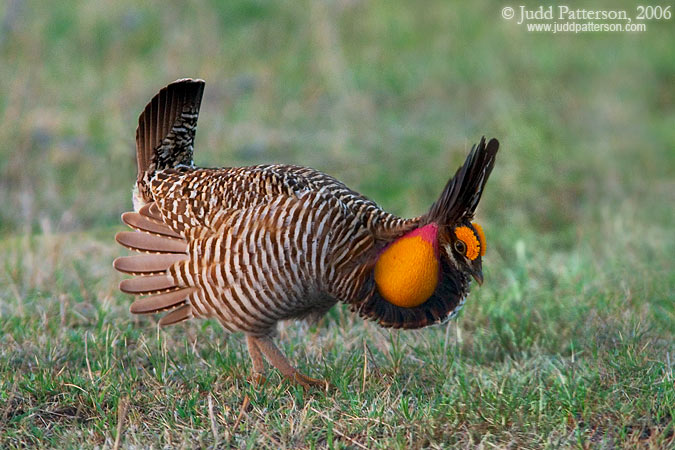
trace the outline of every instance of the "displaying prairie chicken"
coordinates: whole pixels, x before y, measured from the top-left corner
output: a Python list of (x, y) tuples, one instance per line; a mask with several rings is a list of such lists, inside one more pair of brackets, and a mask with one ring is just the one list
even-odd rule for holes
[(264, 358), (288, 378), (304, 386), (325, 384), (298, 372), (281, 353), (272, 340), (277, 322), (285, 319), (319, 318), (339, 301), (348, 304), (354, 312), (385, 327), (413, 329), (441, 323), (456, 315), (468, 294), (471, 277), (482, 284), (482, 260), (486, 247), (483, 230), (471, 220), (494, 164), (499, 141), (482, 139), (472, 150), (426, 215), (407, 220), (383, 211), (374, 202), (353, 191), (334, 178), (310, 168), (287, 165), (263, 165), (235, 168), (197, 168), (193, 162), (193, 143), (204, 86), (203, 80), (181, 79), (161, 90), (141, 113), (136, 135), (138, 174), (133, 194), (134, 212), (123, 213), (122, 220), (135, 231), (119, 232), (115, 240), (142, 255), (120, 257), (113, 262), (116, 270), (136, 276), (120, 282), (121, 291), (140, 296), (130, 307), (132, 314), (167, 312), (158, 323), (168, 326), (191, 318), (216, 318), (227, 331), (245, 333), (255, 376), (263, 376)]

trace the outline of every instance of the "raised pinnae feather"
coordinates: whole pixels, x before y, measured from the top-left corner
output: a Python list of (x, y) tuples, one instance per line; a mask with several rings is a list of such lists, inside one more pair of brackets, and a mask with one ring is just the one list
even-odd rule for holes
[(453, 178), (449, 180), (438, 200), (434, 203), (425, 217), (427, 222), (433, 221), (438, 223), (447, 224), (457, 223), (464, 219), (471, 220), (481, 197), (485, 185), (494, 165), (496, 154), (499, 148), (499, 143), (496, 139), (492, 139), (486, 144), (484, 136), (477, 146), (473, 146), (463, 165), (458, 169)]

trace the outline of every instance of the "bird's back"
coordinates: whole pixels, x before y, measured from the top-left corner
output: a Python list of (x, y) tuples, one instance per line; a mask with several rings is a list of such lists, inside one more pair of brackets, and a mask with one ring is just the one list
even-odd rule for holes
[(387, 235), (388, 230), (399, 231), (411, 227), (416, 223), (414, 219), (402, 219), (381, 209), (375, 202), (350, 189), (341, 182), (330, 176), (314, 169), (300, 166), (276, 164), (244, 167), (209, 169), (196, 169), (189, 167), (180, 167), (156, 172), (150, 183), (153, 198), (169, 217), (175, 229), (181, 229), (186, 225), (174, 218), (171, 212), (175, 210), (184, 216), (182, 220), (190, 220), (190, 225), (211, 226), (212, 222), (234, 210), (246, 209), (261, 203), (267, 203), (280, 195), (300, 197), (310, 192), (320, 192), (323, 198), (333, 198), (345, 212), (356, 217), (362, 225), (378, 237)]

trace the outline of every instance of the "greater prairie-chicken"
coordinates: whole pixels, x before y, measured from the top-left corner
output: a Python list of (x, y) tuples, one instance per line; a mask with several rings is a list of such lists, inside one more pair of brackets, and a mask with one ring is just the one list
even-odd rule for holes
[(193, 144), (204, 84), (203, 80), (181, 79), (160, 90), (140, 116), (136, 135), (138, 174), (133, 194), (134, 212), (123, 213), (122, 220), (134, 230), (116, 234), (119, 244), (143, 254), (115, 259), (114, 268), (136, 277), (120, 282), (121, 291), (140, 296), (129, 308), (135, 315), (168, 311), (159, 321), (160, 325), (174, 324), (194, 317), (201, 318), (215, 317), (227, 331), (245, 333), (255, 376), (262, 376), (265, 358), (285, 376), (305, 386), (325, 383), (300, 374), (279, 351), (272, 339), (278, 320), (322, 317), (337, 301), (348, 303), (354, 312), (385, 327), (412, 329), (440, 323), (456, 315), (468, 293), (471, 276), (481, 285), (485, 237), (480, 226), (471, 221), (494, 163), (499, 141), (480, 139), (427, 214), (407, 220), (383, 211), (375, 203), (330, 176), (309, 168), (287, 165), (263, 165), (234, 168), (197, 168), (193, 162)]

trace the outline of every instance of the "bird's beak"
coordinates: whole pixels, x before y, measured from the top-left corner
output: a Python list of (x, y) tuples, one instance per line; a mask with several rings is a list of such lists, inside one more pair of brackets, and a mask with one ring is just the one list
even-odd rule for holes
[(484, 279), (482, 271), (482, 265), (478, 265), (476, 268), (475, 266), (471, 272), (472, 276), (478, 284), (478, 285), (482, 285), (484, 280)]

